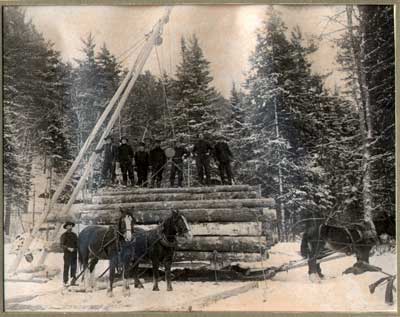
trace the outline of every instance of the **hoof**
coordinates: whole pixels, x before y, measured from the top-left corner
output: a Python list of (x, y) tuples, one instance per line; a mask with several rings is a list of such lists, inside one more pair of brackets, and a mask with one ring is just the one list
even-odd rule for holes
[(114, 297), (114, 295), (112, 291), (113, 290), (108, 289), (107, 292), (107, 296), (111, 298), (112, 297)]
[(153, 291), (160, 291), (158, 287), (153, 287)]
[(309, 275), (309, 278), (312, 283), (321, 283), (321, 279), (317, 273), (313, 273)]
[(135, 288), (138, 288), (143, 289), (144, 288), (143, 284), (139, 283), (141, 284), (135, 284)]
[(167, 287), (167, 291), (173, 291), (173, 290), (172, 286), (168, 286), (170, 287)]

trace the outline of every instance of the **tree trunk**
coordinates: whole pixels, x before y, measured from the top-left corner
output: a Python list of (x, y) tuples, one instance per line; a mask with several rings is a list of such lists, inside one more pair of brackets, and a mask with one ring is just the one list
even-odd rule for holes
[(138, 188), (123, 190), (114, 190), (116, 191), (107, 190), (96, 193), (95, 197), (99, 196), (124, 195), (135, 195), (163, 193), (165, 194), (170, 193), (189, 193), (198, 194), (202, 193), (237, 192), (258, 192), (258, 186), (242, 185), (220, 185), (222, 186), (204, 187), (192, 187), (170, 188)]
[(119, 210), (121, 208), (150, 210), (169, 209), (200, 209), (223, 208), (262, 208), (260, 207), (269, 208), (273, 208), (275, 203), (273, 199), (269, 198), (263, 198), (261, 199), (237, 199), (215, 200), (186, 201), (150, 202), (126, 203), (117, 203), (93, 205), (87, 205), (84, 210), (97, 210), (112, 209)]
[[(218, 209), (180, 209), (182, 213), (190, 223), (217, 222), (221, 223), (234, 222), (254, 222), (263, 219), (263, 214), (261, 209), (253, 208), (235, 208), (231, 209), (222, 208)], [(108, 225), (117, 223), (120, 216), (120, 212), (113, 209), (102, 209), (104, 210), (76, 211), (72, 214), (63, 217), (53, 214), (48, 220), (51, 222), (55, 222), (76, 221), (82, 224)], [(165, 209), (154, 210), (136, 209), (131, 211), (139, 225), (158, 224), (170, 215), (170, 211)]]
[[(366, 37), (366, 19), (361, 16), (360, 21), (360, 29), (362, 38), (359, 55), (357, 53), (356, 40), (353, 31), (353, 22), (352, 18), (353, 10), (353, 6), (346, 6), (347, 20), (352, 47), (353, 59), (355, 63), (355, 68), (357, 75), (361, 99), (361, 108), (358, 112), (359, 114), (360, 130), (363, 141), (363, 164), (362, 168), (363, 172), (363, 186), (362, 190), (363, 198), (363, 202), (364, 220), (370, 224), (371, 228), (375, 231), (373, 221), (373, 200), (371, 186), (372, 179), (371, 175), (372, 171), (371, 166), (371, 146), (372, 136), (371, 109), (370, 97), (366, 75), (366, 70), (363, 65), (366, 55)], [(362, 16), (362, 11), (359, 12)]]
[(267, 248), (266, 239), (262, 237), (235, 237), (217, 236), (213, 237), (209, 236), (195, 236), (190, 240), (185, 240), (179, 241), (178, 245), (177, 250), (182, 251), (207, 251), (211, 252), (215, 251), (220, 252), (233, 252), (252, 253), (256, 253)]
[(92, 202), (95, 204), (126, 203), (131, 202), (141, 202), (174, 201), (208, 200), (233, 199), (246, 199), (256, 198), (257, 194), (254, 192), (216, 192), (214, 193), (171, 193), (141, 194), (114, 195), (104, 196), (97, 196), (93, 197)]

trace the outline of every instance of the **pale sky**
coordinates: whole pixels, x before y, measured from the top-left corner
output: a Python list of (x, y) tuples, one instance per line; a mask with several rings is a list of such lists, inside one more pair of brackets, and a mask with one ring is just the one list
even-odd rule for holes
[[(236, 5), (198, 6), (180, 5), (173, 8), (169, 22), (164, 31), (164, 43), (157, 49), (161, 60), (162, 68), (169, 72), (174, 71), (175, 65), (179, 63), (180, 41), (181, 36), (187, 37), (194, 33), (198, 36), (200, 44), (206, 57), (211, 63), (211, 70), (216, 88), (227, 98), (233, 82), (242, 83), (249, 68), (248, 59), (256, 44), (256, 30), (264, 19), (267, 6), (253, 5)], [(46, 39), (55, 43), (55, 48), (60, 51), (64, 60), (69, 61), (82, 56), (80, 49), (82, 45), (80, 39), (86, 37), (90, 32), (94, 35), (98, 48), (105, 42), (112, 53), (117, 57), (135, 44), (137, 40), (150, 31), (152, 27), (163, 14), (166, 8), (159, 6), (36, 6), (26, 8), (26, 13)], [(341, 28), (328, 21), (327, 16), (331, 16), (344, 9), (343, 7), (331, 6), (276, 6), (289, 29), (298, 24), (306, 37)], [(328, 72), (336, 69), (335, 57), (336, 51), (329, 40), (322, 40), (319, 49), (313, 56), (313, 69), (319, 72)], [(145, 67), (158, 76), (159, 70), (154, 49)], [(335, 72), (328, 80), (328, 86), (332, 87), (339, 75)], [(123, 62), (126, 67), (135, 60), (136, 53)]]

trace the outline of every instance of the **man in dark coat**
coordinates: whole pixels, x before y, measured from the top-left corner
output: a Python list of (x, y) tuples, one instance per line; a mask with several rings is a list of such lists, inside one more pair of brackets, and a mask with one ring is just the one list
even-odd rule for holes
[(127, 187), (127, 181), (128, 175), (131, 182), (131, 185), (134, 186), (135, 182), (134, 183), (133, 162), (133, 158), (134, 154), (131, 146), (127, 143), (128, 139), (126, 137), (122, 137), (124, 138), (121, 138), (121, 144), (118, 149), (118, 160), (120, 164), (120, 167), (123, 179), (123, 185)]
[[(228, 145), (225, 141), (225, 137), (221, 137), (219, 141), (215, 146), (215, 157), (218, 163), (219, 171), (222, 184), (227, 184), (232, 185), (232, 180), (231, 161), (233, 156)], [(225, 177), (225, 173), (227, 177), (227, 182), (225, 178)]]
[(76, 277), (77, 259), (78, 238), (76, 234), (71, 229), (76, 225), (71, 222), (66, 222), (63, 227), (66, 231), (61, 235), (60, 239), (60, 243), (64, 253), (64, 259), (63, 280), (65, 287), (68, 283), (69, 277), (69, 270), (71, 279), (71, 286), (75, 284)]
[[(205, 184), (208, 185), (210, 184), (210, 157), (213, 149), (210, 143), (204, 139), (203, 134), (199, 134), (197, 138), (198, 139), (193, 148), (193, 153), (195, 157), (196, 163), (199, 182), (203, 185)], [(204, 174), (206, 178), (206, 182), (204, 182)]]
[(189, 153), (185, 147), (183, 146), (181, 142), (177, 142), (179, 143), (175, 144), (174, 149), (175, 153), (172, 159), (171, 169), (170, 176), (170, 186), (174, 188), (175, 178), (176, 174), (178, 174), (178, 187), (182, 187), (183, 176), (183, 172), (184, 166), (183, 161), (189, 154)]
[(161, 187), (162, 178), (164, 169), (167, 161), (167, 159), (166, 155), (164, 151), (161, 147), (161, 142), (158, 140), (156, 140), (155, 145), (155, 147), (151, 150), (149, 155), (151, 168), (152, 168), (152, 174), (151, 178), (152, 178), (151, 186), (154, 187), (156, 181), (156, 187)]
[(138, 150), (135, 154), (135, 164), (137, 169), (138, 179), (138, 185), (141, 187), (147, 187), (147, 180), (149, 164), (149, 155), (147, 151), (145, 151), (145, 143), (141, 142)]
[(102, 169), (102, 186), (106, 186), (105, 185), (110, 182), (114, 184), (116, 176), (115, 170), (116, 166), (117, 152), (118, 150), (117, 145), (114, 144), (111, 136), (107, 136), (104, 141), (106, 141), (105, 142), (102, 147), (98, 150), (96, 150), (96, 153), (99, 153), (104, 152), (103, 164)]

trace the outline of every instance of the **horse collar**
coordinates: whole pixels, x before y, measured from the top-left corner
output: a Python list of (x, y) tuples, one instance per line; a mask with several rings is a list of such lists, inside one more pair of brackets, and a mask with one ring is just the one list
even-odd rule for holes
[(177, 246), (177, 242), (175, 238), (172, 242), (168, 240), (164, 232), (161, 231), (163, 230), (159, 230), (158, 232), (159, 238), (158, 238), (160, 242), (164, 247), (171, 248), (175, 248)]

